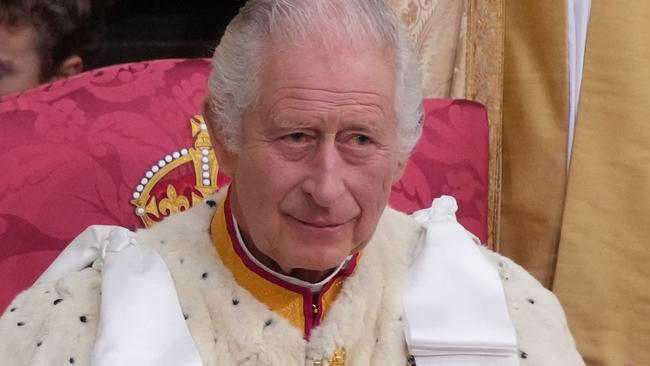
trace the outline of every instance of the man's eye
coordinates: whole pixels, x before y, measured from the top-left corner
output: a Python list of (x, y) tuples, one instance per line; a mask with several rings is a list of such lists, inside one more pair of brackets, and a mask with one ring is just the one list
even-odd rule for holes
[(285, 137), (286, 140), (293, 143), (302, 143), (306, 141), (307, 137), (305, 133), (300, 132), (296, 132), (290, 134)]
[(354, 143), (360, 146), (365, 146), (370, 144), (371, 143), (371, 139), (368, 136), (364, 135), (356, 135), (354, 138)]

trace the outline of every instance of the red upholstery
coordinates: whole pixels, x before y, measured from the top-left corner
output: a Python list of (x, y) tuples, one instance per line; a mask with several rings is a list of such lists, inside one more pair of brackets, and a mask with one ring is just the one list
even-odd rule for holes
[[(3, 167), (0, 185), (0, 312), (16, 294), (30, 285), (68, 242), (87, 226), (93, 224), (123, 225), (132, 229), (143, 226), (130, 202), (134, 190), (146, 172), (164, 156), (194, 144), (188, 121), (198, 112), (205, 93), (209, 62), (205, 60), (159, 60), (155, 61), (113, 66), (89, 72), (28, 91), (0, 98), (0, 161)], [(488, 134), (485, 108), (468, 101), (425, 100), (426, 118), (424, 135), (410, 161), (403, 179), (393, 189), (390, 205), (406, 212), (429, 206), (433, 197), (443, 194), (455, 195), (459, 204), (458, 220), (485, 242), (487, 237)], [(192, 168), (186, 166), (175, 178), (173, 183), (181, 194), (188, 191), (178, 185), (191, 184)], [(220, 176), (219, 183), (223, 184), (227, 178)]]
[(433, 199), (443, 194), (455, 196), (459, 207), (457, 217), (460, 223), (477, 236), (483, 244), (487, 242), (489, 140), (486, 110), (481, 104), (463, 100), (437, 99), (428, 99), (424, 101), (425, 111), (425, 119), (423, 135), (411, 156), (404, 175), (399, 183), (393, 186), (390, 202), (392, 207), (407, 213), (430, 206)]

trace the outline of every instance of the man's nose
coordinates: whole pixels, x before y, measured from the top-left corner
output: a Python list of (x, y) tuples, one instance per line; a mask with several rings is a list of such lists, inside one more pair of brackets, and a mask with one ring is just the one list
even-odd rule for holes
[(334, 141), (323, 141), (318, 147), (313, 157), (308, 163), (309, 175), (303, 185), (304, 192), (310, 196), (316, 204), (322, 207), (330, 207), (340, 198), (345, 191), (344, 176), (345, 172), (342, 159)]

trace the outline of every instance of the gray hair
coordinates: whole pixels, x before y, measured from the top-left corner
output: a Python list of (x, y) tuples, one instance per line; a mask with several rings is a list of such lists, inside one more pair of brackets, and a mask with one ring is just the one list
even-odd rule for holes
[(216, 117), (216, 129), (228, 151), (238, 152), (241, 142), (241, 122), (243, 114), (256, 103), (260, 86), (260, 74), (265, 46), (280, 41), (297, 41), (314, 38), (325, 45), (334, 46), (335, 41), (357, 42), (372, 41), (395, 50), (395, 107), (398, 126), (398, 136), (401, 152), (407, 154), (411, 152), (422, 132), (423, 111), (422, 106), (422, 79), (419, 65), (408, 35), (402, 28), (399, 20), (385, 0), (249, 0), (229, 25), (214, 53), (209, 88), (213, 112)]

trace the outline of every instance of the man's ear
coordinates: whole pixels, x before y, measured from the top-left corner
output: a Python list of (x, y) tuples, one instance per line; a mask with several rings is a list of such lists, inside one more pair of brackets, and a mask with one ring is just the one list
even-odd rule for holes
[(405, 171), (408, 161), (410, 154), (402, 153), (398, 159), (396, 169), (393, 175), (392, 184), (396, 184), (402, 177)]
[(209, 96), (206, 96), (203, 102), (203, 114), (205, 118), (212, 145), (216, 155), (220, 171), (231, 178), (235, 168), (237, 160), (237, 155), (234, 153), (228, 150), (224, 142), (223, 136), (220, 135), (220, 131), (216, 128), (217, 122), (218, 124), (217, 118), (213, 110)]
[(72, 76), (82, 72), (83, 70), (83, 61), (81, 57), (77, 55), (74, 55), (67, 58), (61, 63), (53, 80), (55, 80)]

